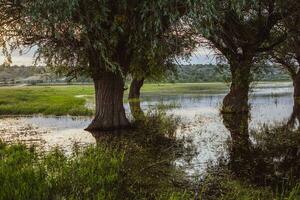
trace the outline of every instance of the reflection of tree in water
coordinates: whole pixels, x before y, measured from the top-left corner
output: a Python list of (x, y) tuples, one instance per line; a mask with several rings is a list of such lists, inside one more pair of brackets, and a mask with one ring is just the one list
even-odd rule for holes
[(294, 102), (293, 111), (288, 121), (288, 124), (287, 124), (289, 128), (296, 128), (294, 127), (299, 126), (300, 122), (300, 99), (298, 98), (294, 98)]
[(253, 162), (253, 158), (251, 143), (249, 139), (248, 124), (248, 113), (238, 114), (223, 114), (223, 122), (226, 128), (230, 131), (231, 135), (230, 156), (230, 161), (229, 165), (230, 169), (234, 171), (237, 176), (241, 177), (250, 175)]
[[(97, 140), (98, 145), (104, 145), (124, 153), (124, 160), (122, 168), (123, 177), (121, 185), (122, 199), (138, 199), (142, 198), (147, 199), (161, 199), (156, 195), (166, 194), (170, 194), (175, 191), (180, 193), (184, 191), (189, 185), (184, 172), (175, 166), (175, 161), (179, 158), (185, 156), (188, 151), (183, 145), (183, 141), (180, 141), (175, 138), (175, 127), (171, 128), (168, 125), (168, 131), (165, 131), (159, 124), (157, 128), (153, 127), (155, 120), (151, 122), (143, 122), (143, 126), (139, 126), (137, 129), (125, 132), (100, 132), (96, 132), (92, 133)], [(168, 133), (167, 135), (161, 133)]]
[[(270, 128), (264, 127), (259, 132), (251, 131), (249, 134), (248, 125), (248, 115), (244, 114), (223, 114), (224, 124), (231, 134), (231, 142), (229, 152), (229, 158), (227, 167), (230, 169), (237, 178), (241, 178), (262, 186), (272, 186), (273, 189), (283, 190), (287, 187), (293, 187), (296, 183), (300, 181), (300, 134), (299, 130), (295, 130), (287, 129), (286, 126), (281, 126)], [(250, 135), (254, 138), (250, 140), (249, 135)]]

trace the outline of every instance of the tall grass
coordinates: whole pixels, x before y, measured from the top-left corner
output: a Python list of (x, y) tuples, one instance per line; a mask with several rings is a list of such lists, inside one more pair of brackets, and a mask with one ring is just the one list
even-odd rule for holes
[(1, 143), (0, 152), (0, 199), (90, 199), (116, 199), (120, 178), (120, 170), (123, 158), (120, 154), (98, 147), (89, 147), (83, 151), (74, 153), (70, 157), (66, 157), (63, 153), (58, 150), (54, 150), (47, 154), (39, 154), (33, 148), (29, 149), (22, 145), (15, 145), (9, 146), (5, 144)]

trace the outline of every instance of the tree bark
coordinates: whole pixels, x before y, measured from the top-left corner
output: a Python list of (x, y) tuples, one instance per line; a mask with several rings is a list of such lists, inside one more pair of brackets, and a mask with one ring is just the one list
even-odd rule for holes
[(116, 130), (124, 128), (127, 128), (131, 125), (126, 117), (125, 110), (123, 106), (124, 83), (122, 77), (120, 73), (104, 72), (101, 76), (93, 78), (95, 90), (96, 110), (95, 117), (91, 124), (85, 130), (92, 131), (101, 131)]
[(130, 86), (129, 97), (128, 96), (130, 108), (132, 115), (135, 120), (140, 120), (144, 118), (145, 116), (140, 104), (140, 92), (142, 85), (143, 87), (144, 82), (144, 78), (139, 79), (135, 78), (132, 81)]
[(222, 114), (224, 126), (230, 131), (231, 138), (231, 142), (229, 155), (230, 155), (229, 167), (233, 172), (236, 175), (240, 177), (249, 177), (254, 169), (253, 163), (253, 159), (252, 146), (249, 137), (248, 122), (249, 118), (248, 113), (234, 113), (232, 114), (224, 113)]
[(300, 72), (297, 72), (295, 76), (293, 78), (294, 94), (294, 98), (300, 98)]
[(230, 91), (225, 97), (223, 101), (223, 105), (222, 112), (225, 113), (242, 113), (247, 112), (249, 111), (248, 98), (251, 80), (251, 76), (250, 72), (251, 68), (251, 62), (247, 61), (243, 61), (239, 62), (235, 62), (230, 64), (231, 69), (232, 79), (230, 90)]
[(139, 99), (140, 97), (140, 92), (142, 85), (143, 87), (144, 82), (144, 78), (139, 79), (135, 78), (134, 78), (131, 83), (130, 88), (129, 95), (129, 99)]
[[(294, 97), (294, 104), (292, 113), (288, 121), (287, 126), (289, 128), (295, 128), (295, 127), (297, 124), (297, 122), (300, 123), (300, 102), (299, 95), (298, 97)], [(299, 129), (299, 124), (298, 127)]]

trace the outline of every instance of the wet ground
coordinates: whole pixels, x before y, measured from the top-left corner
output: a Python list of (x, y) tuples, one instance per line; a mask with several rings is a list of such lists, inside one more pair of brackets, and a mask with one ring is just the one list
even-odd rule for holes
[[(196, 171), (199, 174), (204, 173), (208, 163), (212, 163), (217, 162), (218, 158), (228, 156), (227, 145), (227, 141), (231, 136), (230, 132), (225, 126), (219, 112), (221, 103), (226, 91), (216, 95), (201, 94), (197, 95), (171, 95), (143, 96), (142, 107), (145, 111), (160, 104), (171, 105), (168, 114), (172, 114), (181, 117), (183, 125), (176, 131), (179, 138), (183, 137), (188, 138), (193, 143), (197, 150), (197, 154), (188, 165), (184, 160), (177, 160), (177, 165), (187, 165), (188, 171), (192, 173)], [(75, 143), (82, 146), (96, 143), (96, 139), (89, 133), (83, 130), (92, 119), (88, 117), (56, 117), (32, 116), (30, 117), (4, 117), (0, 119), (0, 138), (7, 142), (20, 142), (28, 144), (33, 144), (46, 151), (51, 148), (58, 147), (69, 153)], [(285, 123), (289, 118), (292, 113), (293, 109), (292, 87), (291, 83), (279, 83), (277, 84), (269, 84), (261, 85), (253, 89), (250, 100), (251, 106), (251, 110), (249, 126), (249, 130), (257, 130), (261, 128), (263, 124), (270, 125)], [(129, 106), (125, 105), (127, 111), (129, 111)]]

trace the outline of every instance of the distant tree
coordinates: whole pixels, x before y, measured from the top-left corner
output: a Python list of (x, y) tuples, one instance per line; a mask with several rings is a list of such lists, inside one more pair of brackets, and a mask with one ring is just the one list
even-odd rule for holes
[[(190, 5), (191, 1), (168, 0), (152, 1), (124, 0), (116, 1), (102, 0), (98, 1), (92, 0), (54, 0), (50, 1), (46, 0), (21, 0), (17, 1), (13, 0), (2, 0), (0, 7), (0, 13), (6, 13), (2, 16), (9, 22), (6, 26), (2, 26), (0, 35), (5, 36), (5, 43), (10, 41), (11, 46), (16, 47), (22, 45), (38, 47), (37, 58), (43, 58), (48, 65), (58, 69), (62, 69), (69, 75), (83, 74), (88, 74), (94, 81), (96, 97), (96, 111), (94, 120), (87, 129), (90, 130), (108, 130), (129, 127), (130, 125), (125, 115), (123, 104), (124, 82), (125, 78), (129, 72), (131, 64), (146, 42), (149, 50), (155, 49), (159, 41), (157, 36), (162, 32), (165, 21), (171, 24), (180, 17), (181, 9), (186, 9), (186, 5)], [(17, 20), (10, 23), (10, 19)]]
[(235, 0), (212, 0), (200, 2), (198, 8), (200, 14), (195, 17), (193, 21), (194, 27), (199, 31), (200, 35), (209, 40), (213, 45), (226, 59), (230, 65), (231, 77), (231, 85), (229, 94), (223, 99), (223, 112), (231, 112), (235, 113), (244, 112), (248, 112), (248, 96), (250, 84), (252, 80), (251, 71), (260, 54), (271, 50), (285, 39), (285, 34), (278, 34), (274, 30), (279, 28), (279, 22), (291, 11), (296, 1), (274, 0), (255, 0), (251, 1)]

